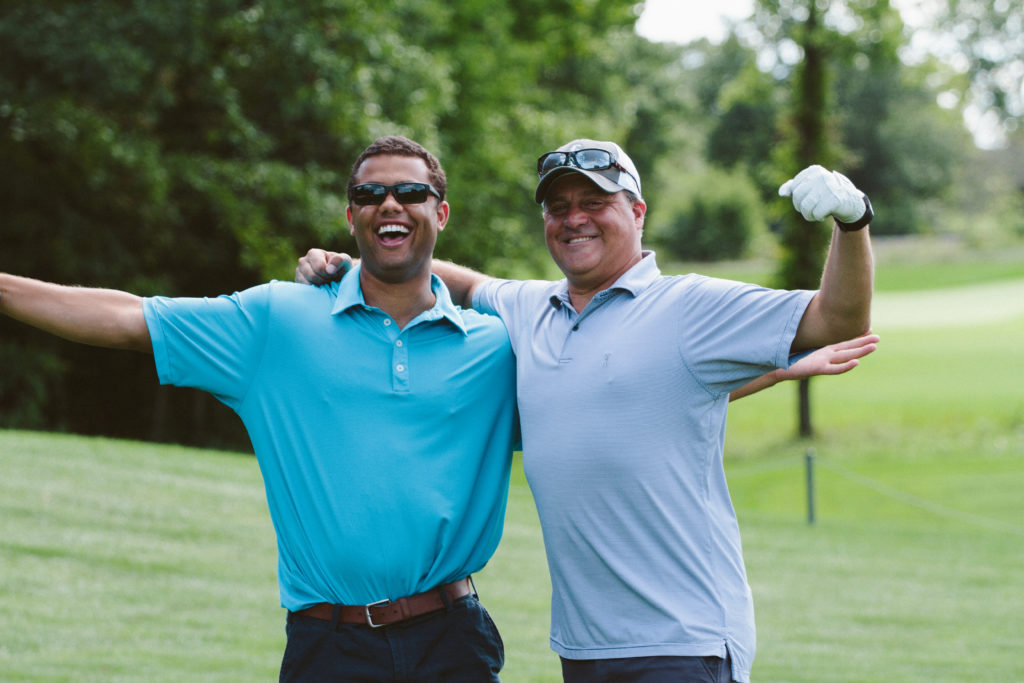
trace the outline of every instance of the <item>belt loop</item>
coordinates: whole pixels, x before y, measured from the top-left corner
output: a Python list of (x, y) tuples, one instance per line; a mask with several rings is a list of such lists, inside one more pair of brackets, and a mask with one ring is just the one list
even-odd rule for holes
[(332, 606), (332, 611), (330, 625), (330, 629), (333, 633), (339, 630), (342, 607), (339, 603)]
[(445, 611), (449, 613), (453, 610), (453, 604), (447, 590), (446, 591), (446, 586), (439, 586), (437, 589), (440, 595), (442, 601), (444, 605)]

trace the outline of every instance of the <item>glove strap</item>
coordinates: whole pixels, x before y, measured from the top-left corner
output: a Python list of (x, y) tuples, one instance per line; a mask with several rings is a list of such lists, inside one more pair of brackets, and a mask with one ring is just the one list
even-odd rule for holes
[(845, 232), (851, 232), (859, 230), (868, 225), (874, 217), (873, 208), (867, 196), (863, 194), (863, 198), (866, 210), (862, 217), (851, 223), (845, 223), (835, 219), (836, 223), (840, 229)]

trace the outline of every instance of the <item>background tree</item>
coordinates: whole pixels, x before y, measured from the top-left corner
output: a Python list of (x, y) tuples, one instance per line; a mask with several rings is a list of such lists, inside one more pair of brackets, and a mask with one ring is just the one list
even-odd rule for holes
[[(588, 100), (578, 81), (545, 81), (545, 75), (587, 67), (608, 33), (630, 29), (635, 18), (629, 1), (603, 0), (583, 4), (408, 0), (383, 5), (335, 0), (242, 0), (68, 3), (56, 0), (8, 2), (0, 19), (5, 58), (0, 64), (0, 151), (8, 167), (1, 184), (0, 269), (56, 281), (123, 288), (140, 294), (203, 295), (234, 291), (273, 277), (291, 279), (295, 257), (313, 245), (355, 251), (344, 221), (344, 187), (352, 160), (367, 143), (381, 134), (400, 133), (419, 139), (439, 153), (450, 172), (455, 219), (438, 251), (475, 267), (521, 264), (543, 248), (536, 230), (536, 209), (526, 188), (541, 132), (554, 120), (579, 123), (606, 116), (609, 100)], [(76, 347), (7, 321), (0, 321), (1, 348), (9, 369), (0, 378), (0, 422), (6, 426), (63, 428), (75, 431), (208, 444), (247, 445), (237, 421), (203, 392), (155, 388), (151, 359)]]
[[(761, 0), (754, 15), (719, 46), (702, 40), (683, 47), (650, 42), (635, 35), (635, 0), (399, 0), (383, 5), (357, 0), (178, 0), (65, 2), (61, 0), (9, 0), (0, 16), (0, 151), (8, 167), (0, 178), (0, 269), (58, 281), (123, 288), (140, 294), (207, 295), (240, 289), (270, 278), (292, 279), (295, 258), (312, 245), (354, 251), (344, 216), (344, 187), (352, 160), (369, 141), (389, 132), (413, 136), (438, 153), (448, 171), (452, 219), (438, 246), (438, 255), (506, 277), (557, 276), (544, 247), (532, 171), (538, 154), (575, 137), (615, 139), (629, 149), (643, 177), (649, 214), (645, 239), (686, 259), (739, 258), (752, 243), (769, 255), (788, 211), (772, 203), (779, 183), (802, 166), (792, 144), (813, 129), (790, 118), (796, 71), (804, 69), (808, 0)], [(1022, 176), (1013, 152), (998, 158), (971, 149), (956, 107), (937, 107), (937, 88), (950, 89), (949, 66), (937, 58), (905, 63), (903, 25), (886, 0), (836, 0), (815, 4), (830, 81), (820, 108), (829, 153), (802, 157), (840, 167), (871, 196), (879, 212), (875, 233), (945, 232), (975, 239), (1019, 234)], [(0, 319), (0, 424), (237, 447), (247, 444), (236, 419), (204, 393), (156, 388), (150, 359), (70, 345)], [(996, 2), (985, 35), (1013, 35), (1018, 8)], [(1008, 122), (1015, 114), (1008, 94), (1002, 109)], [(984, 191), (973, 189), (980, 169), (985, 172)], [(960, 0), (958, 7), (985, 8), (985, 3)]]
[(949, 48), (950, 40), (938, 41), (935, 50), (939, 56), (959, 65), (960, 77), (951, 81), (951, 91), (956, 93), (963, 104), (972, 107), (979, 116), (1002, 127), (1005, 132), (1011, 134), (1021, 129), (1024, 116), (1024, 6), (1011, 0), (942, 0), (936, 21), (935, 32), (952, 39), (953, 49)]
[[(393, 88), (384, 80), (350, 78), (360, 64), (383, 65), (382, 74), (403, 57), (388, 48), (402, 43), (380, 12), (349, 3), (304, 2), (301, 12), (288, 2), (247, 3), (224, 0), (209, 3), (25, 2), (9, 8), (0, 21), (6, 56), (0, 69), (0, 153), (9, 162), (4, 203), (2, 268), (46, 279), (123, 288), (143, 294), (193, 295), (231, 291), (289, 270), (300, 245), (326, 241), (344, 231), (342, 192), (346, 164), (366, 140), (370, 128), (392, 110), (430, 111), (444, 105), (443, 98)], [(199, 392), (155, 390), (150, 360), (76, 348), (8, 323), (3, 335), (6, 344), (30, 349), (16, 376), (3, 380), (4, 403), (15, 404), (13, 424), (42, 417), (47, 423), (80, 431), (170, 437), (169, 419), (178, 415), (184, 426), (174, 438), (241, 441), (236, 420), (208, 420), (213, 402)], [(425, 85), (428, 92), (443, 92), (426, 53), (401, 72)], [(383, 104), (368, 116), (362, 109), (367, 100)], [(45, 405), (25, 406), (28, 398), (46, 396)], [(141, 414), (144, 420), (119, 420), (117, 416)], [(348, 26), (367, 26), (368, 33), (349, 30)]]
[(704, 40), (687, 47), (680, 56), (680, 63), (695, 65), (682, 73), (679, 86), (691, 94), (692, 104), (676, 118), (676, 125), (687, 133), (687, 143), (663, 156), (658, 173), (660, 195), (647, 215), (653, 241), (674, 257), (692, 262), (743, 258), (766, 231), (768, 222), (763, 203), (775, 194), (768, 187), (771, 181), (758, 177), (771, 166), (766, 162), (777, 139), (776, 129), (781, 90), (771, 76), (756, 68), (756, 54), (733, 36), (718, 47)]
[[(834, 33), (823, 25), (823, 15), (828, 6), (815, 0), (810, 0), (804, 5), (806, 17), (793, 28), (794, 39), (802, 50), (803, 58), (795, 71), (791, 109), (788, 121), (790, 134), (782, 136), (787, 142), (778, 147), (780, 168), (802, 169), (815, 163), (833, 169), (839, 159), (832, 141), (834, 136), (829, 121), (833, 100), (832, 81), (835, 64), (832, 48)], [(781, 234), (782, 258), (779, 271), (783, 286), (792, 289), (816, 289), (819, 283), (825, 248), (830, 237), (820, 224), (808, 222), (792, 211), (785, 211)], [(810, 410), (810, 378), (799, 380), (799, 435), (806, 437), (813, 433)]]

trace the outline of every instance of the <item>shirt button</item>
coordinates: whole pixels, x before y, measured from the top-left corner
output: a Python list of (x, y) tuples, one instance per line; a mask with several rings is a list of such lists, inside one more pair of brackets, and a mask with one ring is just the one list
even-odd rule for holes
[(405, 368), (405, 366), (401, 364), (399, 364), (396, 366), (396, 370), (401, 373), (402, 372), (404, 372)]
[(383, 324), (386, 326), (390, 326), (392, 323), (391, 319), (385, 319)]
[(399, 347), (403, 347), (403, 341), (401, 340), (397, 340), (396, 342), (396, 346)]

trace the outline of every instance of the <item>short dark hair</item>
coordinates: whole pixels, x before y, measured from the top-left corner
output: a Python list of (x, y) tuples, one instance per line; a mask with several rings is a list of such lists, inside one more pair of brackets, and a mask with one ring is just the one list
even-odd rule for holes
[(354, 164), (348, 182), (348, 190), (356, 184), (356, 178), (361, 165), (369, 157), (381, 155), (388, 155), (417, 157), (423, 159), (428, 169), (428, 176), (430, 183), (438, 192), (443, 200), (446, 194), (446, 175), (438, 159), (430, 152), (420, 144), (402, 136), (385, 136), (376, 140), (363, 151)]

